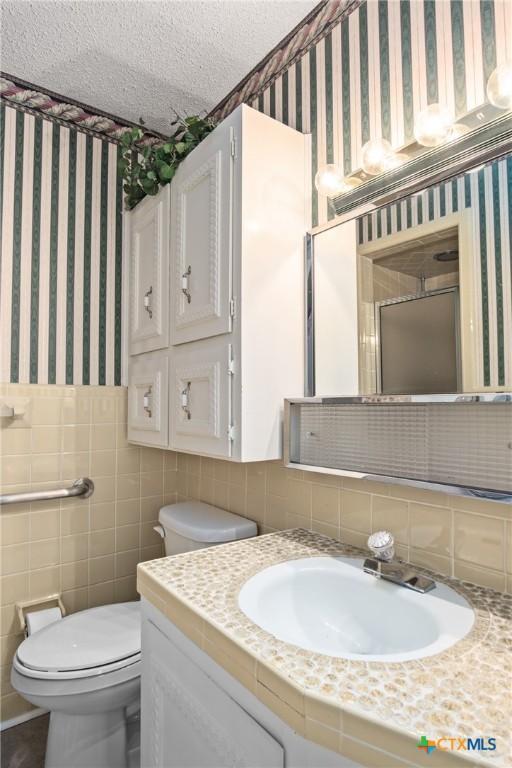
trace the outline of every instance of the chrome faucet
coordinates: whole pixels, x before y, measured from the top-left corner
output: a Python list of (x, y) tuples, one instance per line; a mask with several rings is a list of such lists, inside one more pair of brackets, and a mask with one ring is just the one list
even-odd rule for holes
[(391, 533), (387, 531), (379, 531), (372, 534), (368, 539), (368, 547), (374, 554), (374, 558), (366, 558), (363, 565), (365, 572), (377, 578), (381, 578), (412, 590), (422, 593), (428, 592), (436, 587), (435, 581), (418, 573), (407, 564), (395, 558), (394, 539)]

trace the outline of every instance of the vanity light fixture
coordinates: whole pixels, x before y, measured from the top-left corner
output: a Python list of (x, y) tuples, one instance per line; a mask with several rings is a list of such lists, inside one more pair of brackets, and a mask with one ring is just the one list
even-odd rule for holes
[(318, 170), (315, 176), (315, 186), (319, 194), (327, 197), (332, 198), (350, 191), (361, 184), (360, 179), (353, 177), (344, 177), (343, 173), (340, 167), (334, 164), (327, 164), (321, 166)]
[(496, 68), (491, 74), (487, 83), (487, 96), (491, 104), (497, 108), (506, 110), (512, 108), (512, 61), (507, 61)]
[(450, 134), (454, 126), (454, 118), (448, 109), (437, 103), (430, 105), (419, 113), (416, 118), (414, 126), (414, 135), (417, 142), (423, 146), (431, 147), (435, 147), (445, 143), (450, 140)]

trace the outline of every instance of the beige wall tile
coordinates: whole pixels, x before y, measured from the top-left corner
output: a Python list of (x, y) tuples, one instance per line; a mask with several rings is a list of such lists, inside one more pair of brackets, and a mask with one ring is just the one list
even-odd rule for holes
[(91, 452), (90, 467), (90, 472), (93, 477), (108, 476), (116, 475), (116, 450), (101, 450)]
[(93, 424), (91, 428), (91, 450), (108, 450), (116, 448), (116, 436), (115, 431), (111, 425), (102, 423), (100, 424)]
[(136, 447), (130, 447), (117, 450), (117, 474), (132, 474), (138, 472), (140, 468), (140, 448)]
[(116, 504), (113, 502), (95, 503), (91, 503), (90, 508), (90, 526), (91, 530), (96, 530), (108, 528), (113, 528), (115, 525), (115, 520)]
[(72, 590), (81, 587), (87, 586), (88, 582), (88, 561), (86, 559), (80, 561), (68, 563), (61, 565), (61, 572), (60, 576), (61, 580), (61, 587), (63, 591)]
[(118, 552), (134, 549), (140, 546), (140, 525), (123, 525), (116, 528), (115, 547), (115, 551)]
[(341, 492), (341, 501), (340, 524), (343, 528), (347, 528), (366, 533), (370, 533), (371, 529), (371, 495), (350, 490), (343, 488)]
[(39, 505), (33, 504), (34, 511), (30, 512), (30, 539), (33, 541), (58, 537), (60, 533), (60, 516), (59, 509), (53, 509), (41, 511), (37, 510)]
[(31, 407), (31, 422), (33, 426), (40, 425), (60, 425), (61, 421), (61, 411), (64, 407), (64, 402), (56, 398), (40, 398), (36, 397), (32, 400)]
[(116, 400), (112, 397), (101, 397), (93, 399), (92, 403), (92, 422), (95, 424), (116, 423)]
[(140, 470), (143, 472), (162, 472), (164, 461), (164, 451), (157, 449), (144, 447), (140, 449)]
[(321, 485), (313, 485), (312, 492), (312, 519), (335, 526), (339, 526), (340, 515), (339, 511), (340, 505), (339, 501), (340, 497), (339, 490), (333, 487)]
[(503, 592), (506, 584), (505, 573), (490, 569), (483, 568), (455, 559), (454, 564), (454, 576), (460, 580), (467, 581), (494, 589)]
[(31, 430), (27, 429), (3, 429), (0, 433), (0, 456), (5, 457), (5, 456), (26, 454), (31, 452)]
[(115, 513), (115, 526), (121, 526), (129, 524), (139, 523), (141, 518), (140, 499), (129, 499), (116, 502)]
[(457, 511), (454, 514), (454, 538), (455, 558), (477, 565), (500, 570), (504, 570), (505, 554), (505, 524), (503, 520)]
[(74, 453), (88, 451), (90, 450), (90, 425), (65, 425), (61, 427), (61, 448), (62, 452)]
[(0, 571), (3, 576), (5, 576), (27, 571), (29, 566), (29, 556), (28, 549), (25, 543), (21, 543), (3, 547), (0, 567)]
[(85, 533), (69, 536), (65, 536), (61, 538), (61, 563), (69, 563), (85, 559), (89, 556), (89, 535)]
[(1, 604), (5, 605), (26, 599), (29, 593), (29, 574), (25, 571), (24, 573), (20, 573), (8, 576), (2, 577), (0, 583), (0, 592)]
[(50, 566), (58, 565), (60, 561), (60, 540), (57, 538), (38, 541), (32, 541), (30, 544), (30, 566), (31, 570), (39, 569)]
[(50, 481), (57, 481), (60, 477), (61, 453), (49, 454), (36, 454), (31, 456), (30, 468), (31, 474), (31, 480), (32, 484)]
[(140, 497), (145, 497), (159, 495), (163, 494), (164, 488), (163, 478), (164, 480), (163, 470), (159, 471), (145, 472), (141, 472), (140, 477)]
[(10, 512), (7, 508), (0, 513), (0, 546), (6, 546), (29, 541), (29, 517), (28, 513), (18, 514)]
[(408, 544), (409, 523), (408, 516), (408, 506), (407, 502), (395, 499), (375, 495), (372, 499), (372, 531), (383, 530), (389, 530), (393, 535), (396, 542), (404, 544)]
[(86, 501), (82, 501), (81, 503), (73, 506), (63, 505), (60, 512), (60, 534), (63, 536), (87, 532), (90, 527), (90, 504)]
[(59, 592), (61, 588), (60, 573), (60, 568), (57, 564), (53, 566), (30, 571), (30, 599), (43, 598)]
[(32, 453), (58, 453), (61, 449), (61, 430), (60, 426), (36, 426), (32, 428)]
[(124, 475), (117, 475), (116, 482), (116, 496), (117, 500), (140, 498), (140, 474), (134, 474)]
[(0, 463), (0, 481), (2, 486), (20, 484), (28, 484), (30, 481), (30, 467), (31, 465), (29, 456), (10, 456), (2, 459)]
[(115, 529), (104, 529), (106, 530), (92, 531), (89, 535), (89, 539), (88, 544), (90, 557), (95, 557), (113, 553), (115, 550)]
[(114, 577), (114, 554), (110, 554), (105, 556), (89, 559), (89, 576), (88, 580), (90, 585), (98, 584), (107, 581), (111, 581)]
[(450, 555), (452, 551), (452, 513), (450, 509), (425, 505), (426, 504), (413, 503), (409, 504), (410, 523), (410, 541), (411, 547), (428, 550), (441, 555)]

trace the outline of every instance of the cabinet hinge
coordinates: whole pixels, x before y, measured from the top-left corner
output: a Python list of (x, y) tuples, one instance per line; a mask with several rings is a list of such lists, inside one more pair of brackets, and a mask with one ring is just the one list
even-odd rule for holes
[(229, 441), (232, 442), (235, 440), (235, 427), (232, 425), (230, 425), (227, 430), (228, 436)]
[(227, 371), (229, 375), (233, 376), (235, 372), (235, 364), (233, 359), (230, 359), (228, 363), (228, 366)]
[(233, 298), (231, 298), (229, 304), (229, 314), (231, 318), (234, 318), (235, 316), (235, 308), (236, 310), (235, 299)]
[(231, 138), (230, 145), (230, 149), (231, 157), (235, 158), (236, 156), (236, 142), (235, 138)]

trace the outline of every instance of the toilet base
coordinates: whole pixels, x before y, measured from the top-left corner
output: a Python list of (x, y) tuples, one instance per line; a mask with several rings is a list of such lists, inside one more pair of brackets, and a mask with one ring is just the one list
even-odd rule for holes
[(126, 722), (126, 710), (123, 708), (95, 714), (70, 714), (60, 711), (51, 712), (45, 763), (45, 768), (125, 768), (128, 764)]

